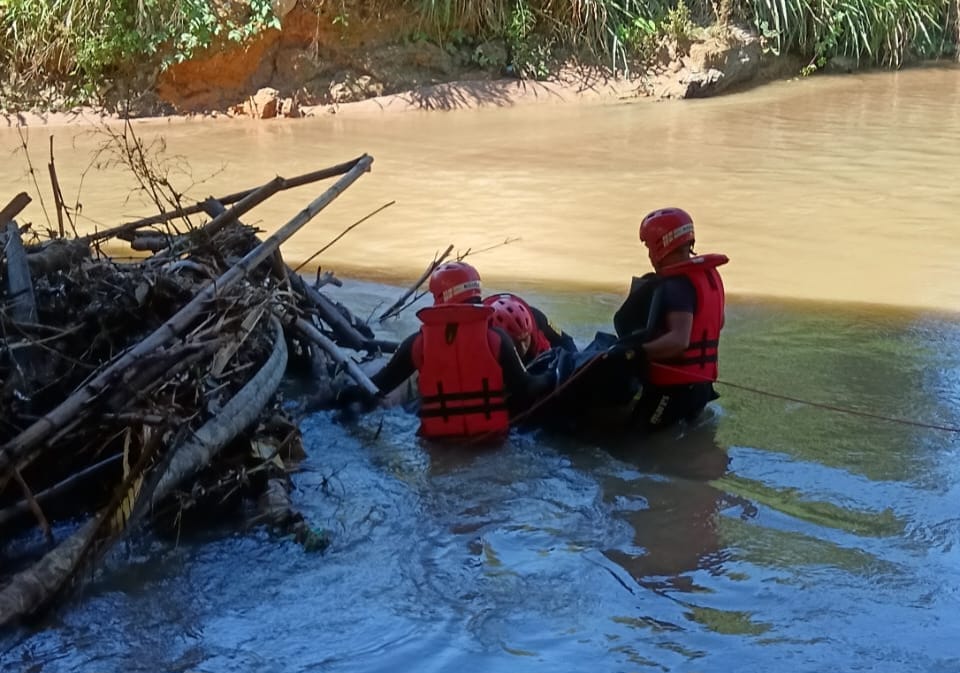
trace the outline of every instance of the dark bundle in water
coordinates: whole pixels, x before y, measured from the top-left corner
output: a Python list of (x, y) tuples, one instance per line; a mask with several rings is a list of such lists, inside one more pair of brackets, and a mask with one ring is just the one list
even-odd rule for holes
[[(368, 156), (310, 175), (342, 178), (263, 243), (255, 230), (240, 223), (238, 216), (280, 189), (307, 181), (275, 179), (263, 187), (202, 205), (214, 217), (205, 225), (182, 234), (138, 233), (144, 225), (163, 220), (163, 215), (88, 237), (24, 246), (13, 218), (25, 204), (20, 196), (0, 213), (4, 257), (0, 330), (0, 539), (8, 540), (34, 526), (43, 532), (49, 551), (39, 559), (5, 565), (0, 581), (0, 625), (45, 610), (122, 535), (140, 524), (178, 522), (185, 509), (218, 506), (243, 493), (259, 495), (264, 507), (259, 519), (280, 526), (311, 547), (325, 544), (289, 506), (286, 475), (301, 451), (296, 425), (283, 413), (276, 393), (293, 349), (333, 377), (342, 367), (363, 385), (371, 385), (337, 345), (365, 351), (381, 347), (371, 332), (284, 265), (278, 247), (368, 169), (373, 160)], [(132, 241), (150, 239), (155, 254), (134, 263), (118, 264), (98, 254), (90, 245), (116, 234)], [(73, 528), (60, 526), (55, 541), (50, 521), (73, 520)], [(227, 211), (223, 199), (236, 203)]]

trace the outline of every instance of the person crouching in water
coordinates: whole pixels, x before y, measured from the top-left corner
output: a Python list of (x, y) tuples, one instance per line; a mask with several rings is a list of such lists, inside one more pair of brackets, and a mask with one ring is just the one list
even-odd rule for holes
[(635, 355), (633, 363), (643, 384), (631, 413), (634, 424), (646, 430), (657, 430), (684, 419), (693, 420), (709, 402), (719, 397), (712, 386), (717, 379), (720, 336), (725, 316), (725, 295), (723, 283), (717, 268), (730, 260), (723, 254), (694, 255), (695, 237), (692, 216), (678, 208), (664, 208), (649, 213), (642, 221), (638, 235), (648, 250), (649, 258), (655, 272), (635, 280), (630, 294), (613, 318), (619, 340), (615, 349), (628, 356)]
[[(403, 341), (391, 359), (371, 380), (384, 395), (405, 382), (414, 372), (418, 372), (420, 435), (431, 439), (483, 437), (493, 439), (504, 436), (509, 430), (511, 414), (518, 413), (554, 385), (549, 378), (528, 375), (508, 334), (489, 323), (495, 309), (482, 304), (480, 276), (475, 268), (461, 261), (442, 264), (430, 275), (429, 288), (435, 304), (416, 313), (423, 324), (420, 330)], [(354, 398), (355, 388), (341, 392), (340, 400)]]
[(561, 330), (554, 327), (543, 312), (531, 306), (518, 296), (510, 293), (501, 293), (489, 296), (482, 303), (493, 308), (492, 324), (507, 333), (511, 338), (524, 365), (528, 365), (538, 356), (555, 347), (575, 353), (577, 348), (573, 339)]

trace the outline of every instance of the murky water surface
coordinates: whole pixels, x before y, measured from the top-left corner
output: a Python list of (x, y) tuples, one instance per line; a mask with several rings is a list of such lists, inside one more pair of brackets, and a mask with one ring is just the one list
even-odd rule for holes
[[(321, 556), (263, 534), (217, 533), (172, 544), (154, 541), (119, 550), (105, 573), (44, 629), (0, 634), (0, 670), (52, 673), (63, 671), (713, 671), (960, 671), (956, 616), (960, 610), (960, 439), (957, 434), (841, 414), (720, 384), (721, 398), (697, 426), (643, 444), (600, 445), (521, 435), (494, 451), (438, 451), (415, 438), (416, 421), (395, 408), (343, 425), (324, 413), (302, 421), (309, 458), (296, 480), (295, 502), (313, 524), (331, 530), (335, 544)], [(201, 196), (332, 163), (367, 150), (377, 158), (375, 169), (284, 251), (301, 260), (351, 221), (389, 198), (399, 203), (331, 250), (322, 265), (410, 281), (439, 247), (488, 245), (513, 235), (523, 240), (474, 258), (496, 290), (520, 286), (584, 345), (608, 324), (631, 275), (645, 270), (634, 227), (645, 210), (667, 202), (688, 206), (702, 223), (700, 248), (731, 255), (725, 275), (732, 290), (720, 374), (727, 383), (936, 425), (960, 427), (960, 321), (938, 309), (960, 309), (960, 229), (953, 224), (960, 205), (960, 71), (927, 70), (777, 85), (716, 101), (320, 120), (289, 124), (170, 125), (167, 142), (202, 170), (226, 160), (228, 167)], [(339, 291), (362, 315), (392, 302), (400, 288), (350, 281)], [(105, 205), (127, 189), (88, 178), (84, 212), (114, 224)], [(306, 197), (301, 191), (257, 214), (268, 229), (295, 213)], [(416, 321), (409, 313), (383, 329), (387, 337), (409, 333)], [(825, 303), (823, 299), (886, 303), (886, 308)], [(61, 173), (66, 180), (71, 153), (63, 146)], [(10, 161), (0, 168), (7, 183), (17, 175)]]

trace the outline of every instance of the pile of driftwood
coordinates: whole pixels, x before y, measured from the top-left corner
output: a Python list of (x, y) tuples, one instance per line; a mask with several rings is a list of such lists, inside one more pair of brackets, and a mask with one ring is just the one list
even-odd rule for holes
[[(0, 626), (44, 612), (86, 575), (116, 542), (136, 528), (176, 526), (186, 512), (252, 495), (259, 499), (262, 520), (295, 535), (305, 545), (322, 547), (325, 541), (290, 506), (287, 477), (301, 450), (296, 424), (281, 409), (277, 389), (289, 364), (343, 378), (344, 374), (375, 391), (344, 348), (372, 352), (391, 346), (374, 339), (369, 329), (284, 264), (279, 246), (371, 167), (372, 157), (364, 157), (293, 179), (276, 178), (262, 187), (126, 224), (94, 235), (25, 244), (14, 218), (31, 199), (19, 194), (0, 214), (2, 245), (2, 298), (0, 320)], [(339, 176), (337, 182), (263, 242), (256, 230), (241, 223), (242, 215), (279, 190)], [(152, 255), (122, 265), (99, 253), (102, 242), (120, 239)], [(212, 219), (187, 231), (145, 228), (203, 211)], [(32, 539), (43, 553), (11, 560), (3, 548), (12, 540)]]

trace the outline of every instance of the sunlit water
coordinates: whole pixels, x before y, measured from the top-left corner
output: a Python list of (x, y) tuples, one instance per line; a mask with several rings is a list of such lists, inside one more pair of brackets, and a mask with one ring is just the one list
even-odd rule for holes
[[(146, 143), (162, 132), (170, 156), (183, 155), (193, 177), (171, 169), (170, 182), (194, 198), (231, 193), (272, 179), (315, 170), (368, 152), (375, 157), (374, 169), (283, 248), (289, 261), (304, 260), (352, 222), (389, 200), (398, 203), (357, 229), (318, 260), (326, 268), (407, 282), (451, 242), (460, 250), (484, 248), (518, 237), (514, 243), (474, 258), (488, 279), (548, 287), (584, 287), (616, 291), (646, 263), (637, 240), (637, 225), (645, 212), (669, 204), (687, 207), (697, 220), (700, 250), (727, 253), (733, 261), (725, 275), (731, 293), (884, 303), (960, 311), (960, 227), (955, 225), (960, 202), (960, 68), (935, 68), (777, 83), (743, 94), (698, 101), (480, 109), (449, 114), (419, 113), (316, 118), (258, 123), (223, 121), (136, 126)], [(118, 171), (90, 171), (80, 178), (104, 136), (70, 127), (32, 127), (27, 142), (55, 226), (46, 176), (49, 134), (54, 134), (57, 166), (66, 201), (82, 203), (81, 232), (113, 225), (149, 211), (139, 199), (125, 203), (134, 181)], [(280, 194), (252, 212), (247, 219), (271, 231), (290, 218), (322, 189), (317, 185)], [(23, 152), (0, 163), (0, 183), (27, 188)], [(0, 149), (15, 150), (20, 142), (15, 130), (0, 130)], [(47, 226), (37, 198), (22, 218)], [(214, 173), (209, 181), (191, 188), (191, 183)]]
[[(334, 545), (321, 555), (262, 533), (218, 532), (173, 544), (149, 540), (121, 550), (75, 601), (40, 628), (0, 634), (0, 669), (33, 673), (139, 671), (505, 671), (960, 671), (956, 616), (960, 610), (960, 440), (956, 433), (846, 415), (720, 384), (721, 397), (696, 426), (646, 442), (602, 446), (537, 435), (516, 436), (495, 451), (439, 451), (415, 438), (416, 420), (395, 408), (343, 424), (326, 413), (307, 415), (302, 424), (309, 459), (295, 479), (294, 503), (314, 526), (330, 530)], [(341, 198), (328, 220), (298, 238), (287, 257), (304, 257), (349, 220), (390, 197), (401, 201), (323, 263), (340, 269), (392, 264), (385, 274), (414, 278), (437, 246), (482, 244), (516, 232), (526, 240), (476, 257), (494, 290), (511, 288), (498, 275), (516, 274), (530, 298), (585, 344), (609, 322), (631, 275), (644, 270), (634, 224), (649, 202), (684, 201), (705, 220), (702, 248), (730, 253), (728, 284), (742, 291), (729, 302), (720, 377), (731, 384), (933, 425), (960, 427), (960, 327), (955, 317), (925, 311), (746, 297), (749, 292), (960, 308), (955, 254), (956, 164), (929, 158), (960, 152), (941, 135), (960, 123), (947, 101), (960, 102), (941, 70), (784, 85), (704, 104), (554, 109), (540, 120), (534, 111), (313, 122), (304, 126), (205, 126), (204, 141), (212, 147), (227, 137), (263, 146), (246, 171), (250, 181), (333, 162), (365, 149), (378, 156), (375, 172)], [(403, 288), (349, 281), (338, 293), (361, 315), (375, 314), (399, 295)], [(411, 311), (380, 329), (385, 337), (402, 337), (417, 324)], [(907, 218), (902, 193), (925, 194), (919, 209)], [(804, 262), (819, 264), (812, 279), (791, 276)], [(842, 206), (842, 222), (820, 218), (829, 205)], [(618, 288), (614, 293), (572, 286), (579, 280)], [(571, 281), (563, 290), (543, 290), (553, 276)], [(678, 151), (705, 143), (708, 158)], [(330, 136), (304, 157), (311, 137)], [(454, 140), (457, 122), (470, 140)]]

